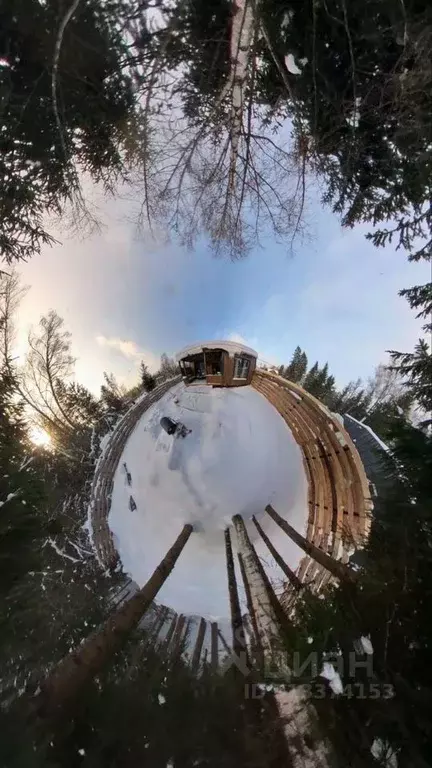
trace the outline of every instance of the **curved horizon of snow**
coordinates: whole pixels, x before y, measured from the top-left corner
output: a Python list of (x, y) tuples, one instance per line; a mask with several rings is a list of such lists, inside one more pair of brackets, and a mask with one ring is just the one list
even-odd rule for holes
[[(175, 567), (156, 599), (177, 611), (215, 619), (229, 617), (229, 605), (223, 531), (236, 513), (242, 514), (259, 555), (265, 558), (269, 576), (282, 580), (282, 575), (259, 536), (251, 519), (254, 514), (291, 568), (295, 569), (303, 553), (263, 510), (269, 502), (298, 530), (303, 533), (307, 522), (307, 485), (300, 450), (285, 422), (267, 399), (251, 387), (217, 389), (203, 384), (187, 387), (182, 382), (170, 390), (143, 414), (130, 437), (115, 472), (109, 522), (123, 567), (140, 587), (145, 583), (186, 523), (193, 523), (194, 530)], [(169, 416), (193, 431), (184, 438), (169, 436), (159, 424), (161, 416)], [(236, 562), (238, 587), (243, 598), (243, 590)], [(135, 501), (136, 509), (130, 509), (130, 496)], [(231, 537), (235, 548), (235, 532)]]

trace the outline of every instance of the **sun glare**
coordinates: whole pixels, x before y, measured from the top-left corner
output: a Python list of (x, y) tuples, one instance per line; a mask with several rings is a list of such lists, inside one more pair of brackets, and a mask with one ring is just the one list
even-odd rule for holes
[(30, 433), (30, 438), (33, 443), (38, 446), (43, 446), (45, 447), (51, 445), (51, 438), (49, 434), (43, 428), (39, 427), (33, 427)]

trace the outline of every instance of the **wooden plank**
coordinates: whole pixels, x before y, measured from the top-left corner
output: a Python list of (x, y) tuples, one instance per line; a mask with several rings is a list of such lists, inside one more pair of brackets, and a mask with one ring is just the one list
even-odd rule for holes
[[(252, 383), (278, 410), (292, 431), (294, 437), (302, 449), (305, 457), (305, 464), (308, 468), (309, 496), (309, 508), (307, 537), (315, 539), (321, 530), (337, 532), (333, 546), (338, 547), (338, 540), (344, 539), (346, 530), (357, 543), (363, 539), (367, 531), (369, 522), (369, 511), (372, 505), (366, 476), (356, 449), (345, 429), (318, 400), (297, 385), (272, 374), (257, 372)], [(317, 454), (311, 451), (311, 441), (313, 435), (319, 439)], [(311, 479), (319, 490), (311, 489)], [(326, 466), (324, 471), (319, 461), (325, 461)], [(315, 504), (315, 514), (311, 512), (311, 504)], [(332, 519), (329, 525), (330, 507)]]

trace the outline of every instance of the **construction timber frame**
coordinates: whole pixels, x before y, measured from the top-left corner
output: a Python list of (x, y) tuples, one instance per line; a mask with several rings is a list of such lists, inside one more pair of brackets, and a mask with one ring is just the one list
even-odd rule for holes
[[(302, 453), (304, 467), (308, 484), (308, 512), (306, 538), (328, 554), (347, 562), (349, 551), (359, 546), (368, 535), (373, 504), (371, 499), (369, 485), (361, 459), (353, 442), (343, 425), (322, 403), (298, 385), (275, 374), (255, 370), (251, 385), (272, 404), (287, 424)], [(302, 582), (313, 583), (315, 589), (321, 588), (329, 577), (328, 573), (308, 557), (303, 557), (297, 573)]]

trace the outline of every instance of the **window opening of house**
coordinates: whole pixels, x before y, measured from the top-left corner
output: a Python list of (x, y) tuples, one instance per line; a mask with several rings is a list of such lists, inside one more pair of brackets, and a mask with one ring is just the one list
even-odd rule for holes
[(236, 357), (235, 359), (234, 374), (234, 378), (243, 379), (247, 379), (249, 371), (250, 365), (250, 359), (243, 357)]

